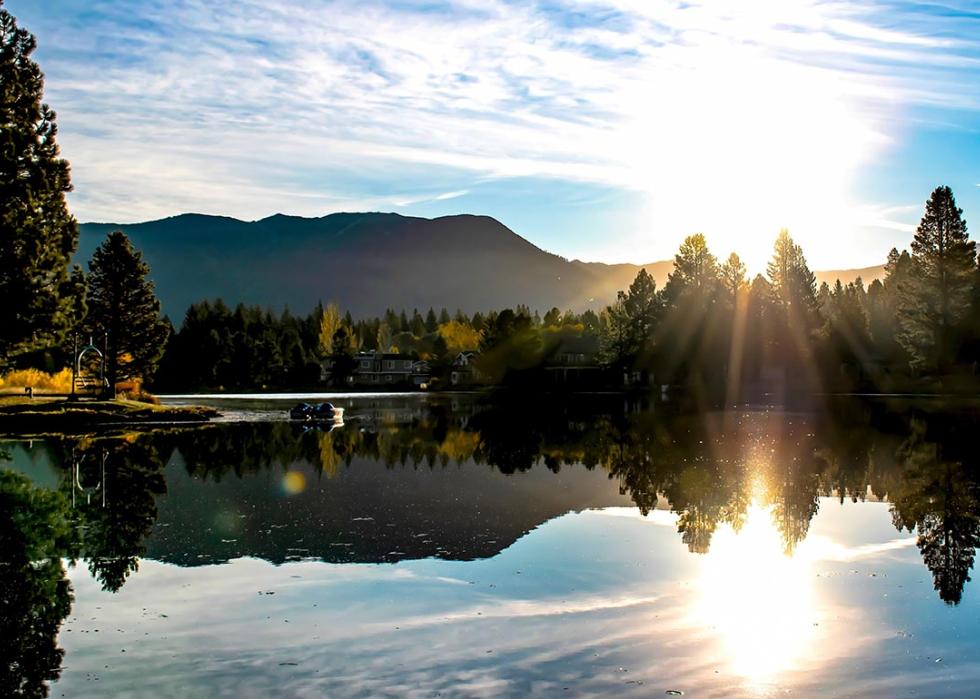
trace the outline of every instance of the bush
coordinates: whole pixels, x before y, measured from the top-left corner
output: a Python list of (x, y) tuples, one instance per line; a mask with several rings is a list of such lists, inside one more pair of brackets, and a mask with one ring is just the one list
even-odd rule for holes
[(12, 371), (0, 377), (0, 388), (7, 389), (23, 389), (27, 387), (32, 387), (37, 391), (44, 391), (60, 393), (70, 393), (72, 388), (72, 372), (70, 368), (65, 368), (55, 373), (49, 373), (35, 369), (25, 369)]
[(142, 380), (138, 378), (134, 378), (123, 382), (119, 382), (116, 386), (117, 397), (122, 399), (147, 403), (156, 405), (160, 404), (159, 400), (153, 395), (143, 389)]

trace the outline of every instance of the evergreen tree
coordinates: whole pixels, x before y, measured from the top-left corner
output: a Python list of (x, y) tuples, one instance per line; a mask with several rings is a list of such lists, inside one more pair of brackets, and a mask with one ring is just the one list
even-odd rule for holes
[(898, 252), (894, 247), (889, 253), (884, 269), (885, 277), (879, 284), (880, 288), (869, 287), (869, 324), (876, 354), (888, 365), (896, 369), (908, 366), (909, 356), (899, 341), (900, 330), (898, 317), (899, 307), (899, 291), (905, 284), (912, 272), (912, 259), (907, 251)]
[(70, 259), (76, 248), (78, 236), (76, 221), (68, 211), (65, 195), (71, 188), (69, 163), (59, 157), (56, 135), (55, 113), (42, 101), (43, 75), (31, 56), (36, 46), (35, 38), (17, 25), (13, 16), (0, 6), (0, 203), (0, 300), (0, 370), (18, 355), (58, 344), (71, 324), (77, 321), (82, 312), (81, 272), (69, 273)]
[(160, 305), (154, 291), (153, 283), (148, 279), (149, 267), (124, 233), (117, 231), (110, 234), (95, 252), (89, 264), (89, 298), (85, 329), (94, 336), (99, 337), (107, 333), (106, 377), (111, 388), (118, 382), (136, 377), (151, 378), (166, 345), (168, 327), (160, 315)]
[(732, 299), (748, 289), (748, 283), (746, 277), (747, 268), (736, 253), (732, 252), (720, 269), (720, 276), (721, 282), (726, 291)]
[(605, 310), (608, 320), (602, 342), (603, 354), (607, 363), (619, 369), (629, 368), (637, 363), (643, 355), (648, 352), (656, 323), (660, 315), (661, 305), (655, 282), (645, 269), (641, 269), (627, 291), (620, 291), (616, 303)]
[(426, 334), (426, 326), (425, 321), (418, 309), (414, 309), (408, 330), (416, 337), (421, 337)]
[(430, 333), (436, 332), (438, 328), (438, 319), (434, 310), (431, 306), (427, 312), (425, 318), (425, 332)]
[(547, 311), (542, 320), (542, 324), (546, 327), (558, 326), (561, 318), (561, 312), (556, 306)]
[(941, 186), (934, 190), (926, 204), (925, 213), (916, 231), (911, 247), (912, 272), (899, 289), (899, 340), (912, 357), (914, 363), (922, 368), (944, 371), (955, 357), (954, 335), (969, 310), (976, 265), (975, 241), (969, 240), (966, 223), (949, 187)]
[(775, 243), (773, 257), (767, 267), (767, 275), (772, 286), (777, 302), (790, 312), (796, 322), (802, 321), (810, 323), (815, 322), (818, 308), (816, 297), (817, 289), (815, 276), (808, 267), (801, 247), (794, 242), (786, 229), (782, 229)]
[(717, 260), (708, 247), (704, 234), (695, 234), (685, 238), (674, 260), (674, 267), (664, 288), (664, 295), (669, 303), (675, 303), (683, 293), (692, 293), (705, 296), (713, 293), (719, 280), (719, 272)]

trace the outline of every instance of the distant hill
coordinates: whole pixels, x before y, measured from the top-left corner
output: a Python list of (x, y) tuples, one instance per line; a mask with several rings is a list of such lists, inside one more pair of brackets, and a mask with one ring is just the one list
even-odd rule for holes
[[(318, 301), (335, 301), (356, 316), (381, 314), (386, 308), (460, 308), (468, 312), (526, 304), (543, 311), (553, 307), (580, 310), (605, 306), (634, 279), (641, 265), (589, 263), (562, 258), (537, 247), (491, 217), (464, 215), (427, 219), (388, 213), (341, 213), (315, 218), (275, 215), (252, 223), (221, 216), (186, 214), (139, 224), (82, 223), (78, 259), (86, 262), (107, 233), (121, 228), (142, 251), (149, 265), (165, 312), (178, 324), (190, 303), (220, 297), (232, 305), (241, 302), (308, 313)], [(644, 265), (662, 287), (673, 264), (670, 260)], [(867, 283), (874, 277), (863, 270), (817, 273), (818, 279), (861, 272)]]
[(876, 279), (883, 279), (885, 275), (884, 269), (884, 265), (876, 265), (876, 266), (854, 269), (822, 271), (817, 271), (814, 273), (817, 279), (818, 286), (826, 281), (832, 287), (839, 278), (843, 285), (852, 282), (860, 277), (866, 287)]

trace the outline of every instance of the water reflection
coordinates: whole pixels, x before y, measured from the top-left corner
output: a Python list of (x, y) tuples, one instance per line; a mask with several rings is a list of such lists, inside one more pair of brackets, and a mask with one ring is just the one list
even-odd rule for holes
[(784, 553), (783, 538), (774, 522), (773, 509), (752, 504), (745, 513), (741, 528), (738, 532), (730, 525), (717, 532), (712, 548), (702, 563), (699, 581), (700, 597), (694, 609), (695, 618), (706, 628), (714, 628), (722, 637), (727, 658), (734, 672), (756, 683), (767, 683), (778, 673), (793, 669), (798, 661), (811, 655), (818, 619), (812, 560), (804, 551), (791, 556)]
[[(280, 422), (232, 424), (193, 429), (7, 445), (14, 463), (0, 472), (0, 574), (5, 592), (0, 620), (4, 649), (0, 684), (24, 695), (42, 694), (59, 673), (63, 658), (55, 637), (72, 604), (65, 566), (81, 561), (105, 592), (119, 592), (147, 559), (184, 566), (205, 566), (251, 556), (272, 562), (389, 563), (426, 558), (465, 562), (497, 556), (531, 531), (565, 513), (632, 503), (643, 515), (670, 512), (677, 536), (696, 561), (695, 596), (686, 609), (690, 624), (717, 633), (728, 670), (761, 687), (808, 664), (823, 651), (817, 562), (827, 560), (835, 544), (808, 533), (822, 501), (887, 501), (896, 534), (911, 532), (940, 599), (950, 606), (961, 603), (980, 540), (980, 492), (977, 457), (971, 446), (977, 416), (962, 407), (955, 412), (843, 401), (819, 412), (748, 411), (700, 414), (668, 413), (614, 401), (549, 407), (527, 403), (435, 402), (354, 407), (344, 428), (326, 433)], [(641, 588), (629, 599), (649, 599)], [(54, 473), (45, 488), (44, 468)]]
[(56, 641), (58, 629), (71, 610), (72, 596), (62, 558), (72, 558), (78, 554), (78, 544), (67, 503), (60, 493), (34, 487), (28, 479), (18, 474), (0, 469), (0, 615), (0, 686), (8, 696), (46, 696), (47, 682), (59, 678), (64, 653)]

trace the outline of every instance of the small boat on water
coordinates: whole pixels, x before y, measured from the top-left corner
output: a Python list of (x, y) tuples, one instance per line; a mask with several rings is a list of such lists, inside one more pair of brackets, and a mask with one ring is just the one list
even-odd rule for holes
[(326, 422), (341, 422), (343, 418), (344, 409), (333, 406), (331, 403), (320, 403), (316, 404), (304, 403), (300, 403), (293, 407), (289, 412), (290, 419), (303, 421)]

